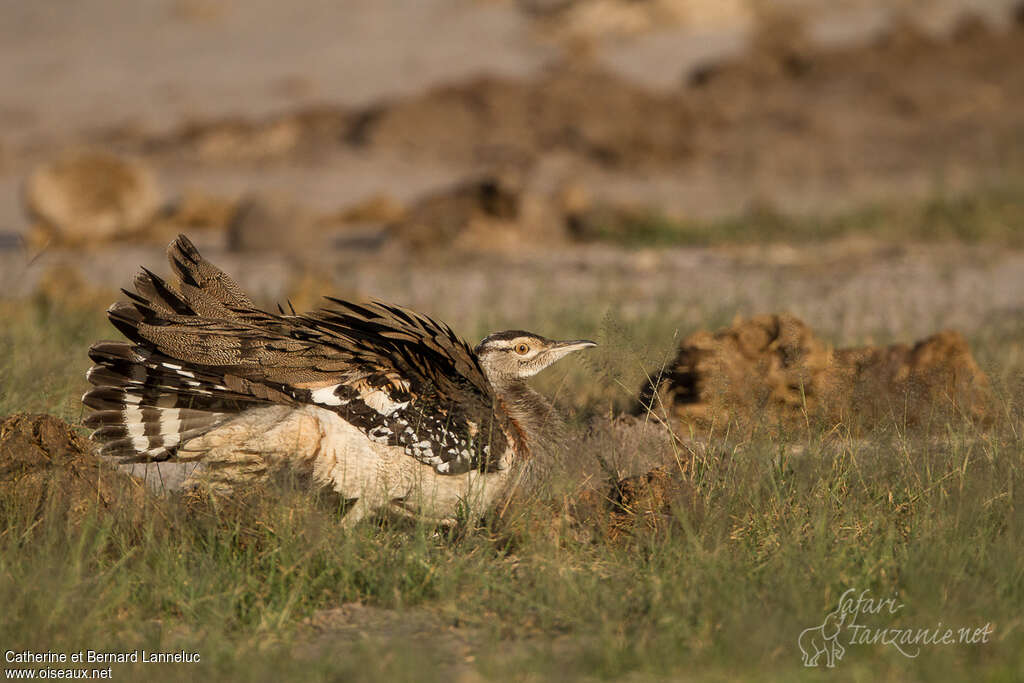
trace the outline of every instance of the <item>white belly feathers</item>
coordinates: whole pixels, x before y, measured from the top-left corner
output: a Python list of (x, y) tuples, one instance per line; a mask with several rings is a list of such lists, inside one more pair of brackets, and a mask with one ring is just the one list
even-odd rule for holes
[(491, 473), (472, 471), (456, 475), (445, 475), (405, 453), (402, 447), (377, 443), (333, 412), (316, 406), (291, 407), (275, 405), (248, 410), (240, 416), (202, 436), (183, 444), (177, 456), (183, 459), (197, 458), (208, 466), (194, 476), (194, 484), (208, 485), (225, 492), (238, 485), (256, 482), (272, 468), (287, 467), (311, 474), (315, 480), (333, 489), (344, 498), (356, 501), (343, 520), (351, 525), (368, 514), (392, 507), (438, 521), (452, 518), (461, 503), (476, 512), (483, 512), (503, 487), (509, 471), (507, 467)]

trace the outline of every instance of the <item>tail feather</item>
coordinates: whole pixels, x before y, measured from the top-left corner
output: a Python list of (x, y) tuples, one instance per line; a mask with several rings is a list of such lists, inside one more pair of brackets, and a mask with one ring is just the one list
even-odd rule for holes
[[(100, 455), (116, 458), (123, 464), (169, 460), (177, 454), (178, 446), (204, 434), (217, 425), (213, 425), (209, 427), (195, 429), (171, 435), (163, 435), (155, 437), (127, 437), (106, 441), (100, 449)], [(185, 461), (193, 458), (174, 458)]]
[[(83, 396), (83, 403), (94, 410), (85, 423), (95, 430), (91, 438), (103, 444), (100, 453), (132, 461), (162, 460), (176, 457), (179, 445), (206, 433), (249, 408), (275, 400), (286, 401), (292, 397), (280, 389), (232, 375), (232, 360), (253, 357), (248, 346), (260, 342), (234, 336), (243, 320), (264, 316), (229, 276), (203, 258), (184, 234), (179, 236), (168, 248), (168, 257), (177, 280), (169, 283), (144, 267), (134, 280), (134, 291), (123, 290), (126, 298), (107, 309), (110, 321), (130, 342), (97, 342), (88, 353), (94, 364), (86, 376), (93, 388)], [(209, 332), (198, 328), (223, 321), (223, 328)]]
[(83, 396), (83, 403), (95, 411), (86, 418), (85, 425), (95, 430), (91, 438), (103, 444), (101, 453), (129, 461), (162, 460), (174, 457), (179, 445), (216, 427), (247, 408), (265, 403), (256, 397), (231, 391), (216, 372), (195, 367), (185, 367), (181, 362), (143, 348), (122, 342), (99, 342), (90, 349), (90, 356), (96, 364), (86, 375), (94, 387)]
[(195, 310), (161, 278), (143, 266), (142, 272), (137, 275), (134, 282), (136, 293), (125, 291), (129, 298), (138, 303), (149, 305), (159, 308), (163, 313), (182, 315), (196, 315)]
[(238, 311), (254, 309), (255, 305), (233, 279), (216, 266), (204, 259), (188, 238), (180, 234), (168, 249), (168, 259), (173, 270), (180, 280), (180, 286), (183, 298), (194, 310), (196, 314), (217, 317), (235, 317)]
[[(255, 305), (237, 284), (225, 273), (202, 257), (186, 236), (181, 235), (169, 246), (168, 257), (172, 267), (179, 280), (174, 287), (144, 266), (134, 281), (135, 292), (123, 290), (125, 294), (147, 319), (166, 315), (203, 316), (217, 318), (232, 319), (254, 310)], [(122, 301), (121, 306), (129, 306)]]
[(119, 301), (109, 307), (107, 311), (108, 318), (112, 325), (127, 338), (138, 343), (144, 343), (145, 341), (140, 334), (138, 328), (146, 318), (146, 313), (155, 314), (145, 303), (131, 303)]
[[(208, 426), (212, 418), (221, 417), (224, 413), (188, 409), (143, 407), (139, 409), (137, 414), (144, 429), (144, 436), (155, 436), (166, 432), (170, 432), (172, 428), (178, 432), (190, 431)], [(134, 436), (131, 425), (126, 424), (124, 411), (111, 409), (95, 413), (85, 422), (87, 426), (95, 429), (94, 436), (99, 440), (107, 441), (116, 438)]]
[[(255, 398), (252, 394), (239, 392), (225, 385), (226, 381), (237, 385), (237, 380), (229, 379), (218, 369), (190, 365), (156, 352), (121, 342), (99, 342), (90, 349), (90, 357), (96, 364), (87, 373), (87, 379), (100, 389), (93, 390), (100, 401), (107, 396), (101, 389), (124, 388), (151, 401), (169, 394), (206, 402), (234, 402), (249, 403)], [(179, 405), (163, 407), (189, 407)], [(99, 409), (103, 407), (86, 404)]]

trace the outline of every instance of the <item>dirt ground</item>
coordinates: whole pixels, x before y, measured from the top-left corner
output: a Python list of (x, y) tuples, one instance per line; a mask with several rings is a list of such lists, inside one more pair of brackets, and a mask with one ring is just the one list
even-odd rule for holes
[(133, 508), (143, 505), (146, 494), (144, 486), (121, 473), (114, 467), (99, 461), (92, 444), (64, 422), (52, 416), (19, 414), (5, 417), (0, 423), (0, 493), (9, 497), (15, 496), (30, 504), (36, 517), (56, 511), (72, 524), (80, 523), (85, 515), (98, 509), (105, 513), (114, 508)]
[[(384, 298), (424, 309), (474, 335), (482, 310), (495, 325), (519, 326), (536, 315), (537, 304), (598, 299), (627, 320), (659, 312), (686, 332), (708, 326), (708, 309), (742, 317), (779, 310), (779, 302), (834, 342), (913, 341), (948, 326), (967, 331), (996, 320), (1012, 320), (1021, 309), (1021, 252), (993, 246), (891, 245), (853, 238), (833, 244), (623, 250), (600, 244), (576, 245), (565, 221), (571, 212), (602, 205), (649, 208), (682, 219), (765, 212), (837, 213), (889, 198), (944, 195), (1019, 178), (1024, 142), (1024, 19), (990, 10), (991, 25), (950, 12), (939, 29), (920, 16), (876, 26), (875, 36), (852, 42), (820, 42), (822, 29), (782, 20), (764, 21), (744, 54), (691, 64), (667, 89), (638, 84), (592, 55), (517, 71), (496, 69), (406, 83), (407, 88), (360, 97), (295, 101), (266, 112), (241, 97), (232, 109), (203, 113), (160, 110), (174, 122), (127, 124), (107, 110), (103, 126), (62, 107), (63, 125), (30, 129), (42, 118), (9, 116), (14, 100), (38, 113), (46, 109), (22, 71), (2, 71), (9, 122), (0, 136), (0, 288), (7, 297), (24, 297), (42, 288), (59, 297), (125, 286), (138, 264), (159, 265), (165, 243), (181, 229), (266, 304), (292, 296), (298, 305), (315, 305), (320, 294)], [(166, 207), (137, 239), (83, 249), (53, 243), (25, 246), (29, 222), (20, 190), (31, 169), (60, 155), (72, 141), (133, 155), (158, 176)], [(233, 13), (166, 30), (202, 40)], [(54, 25), (67, 19), (26, 13), (26, 33), (62, 35)], [(527, 23), (508, 2), (464, 5), (468, 17), (507, 13)], [(469, 247), (491, 247), (469, 258), (446, 254), (464, 236)], [(524, 41), (557, 44), (523, 25)], [(596, 56), (615, 51), (615, 41), (596, 45)], [(198, 92), (213, 86), (180, 74)], [(444, 249), (424, 259), (422, 249), (434, 242)], [(82, 193), (107, 196), (87, 181)]]
[[(1019, 174), (1024, 161), (1024, 65), (1024, 25), (1005, 3), (930, 3), (926, 9), (851, 2), (833, 9), (811, 3), (770, 13), (745, 11), (709, 30), (692, 7), (672, 25), (617, 39), (599, 34), (582, 53), (543, 27), (566, 14), (529, 3), (444, 1), (337, 8), (325, 4), (291, 17), (271, 3), (247, 3), (245, 10), (223, 2), (178, 2), (84, 6), (57, 14), (28, 6), (6, 7), (0, 75), (0, 230), (10, 245), (29, 228), (19, 199), (21, 183), (32, 168), (74, 146), (88, 145), (141, 157), (156, 170), (168, 202), (197, 192), (234, 201), (245, 195), (272, 195), (321, 218), (382, 195), (403, 206), (476, 175), (497, 170), (517, 177), (523, 191), (560, 203), (568, 195), (585, 200), (647, 206), (683, 219), (733, 216), (766, 206), (787, 213), (833, 213), (887, 198), (954, 193)], [(619, 52), (668, 37), (683, 46), (705, 46), (708, 53), (672, 60), (648, 57), (644, 73), (672, 71), (672, 77), (657, 85), (624, 68)], [(111, 20), (126, 40), (101, 40)], [(427, 20), (441, 31), (426, 39), (415, 28)], [(725, 33), (737, 39), (731, 48), (709, 49)], [(845, 21), (860, 30), (828, 28)], [(275, 31), (272, 44), (258, 32)]]
[[(574, 218), (606, 210), (708, 223), (739, 216), (839, 217), (886, 202), (952, 197), (1024, 180), (1024, 5), (1012, 0), (788, 0), (784, 2), (676, 0), (424, 0), (279, 3), (268, 0), (82, 0), (58, 8), (44, 3), (5, 3), (0, 10), (0, 300), (79, 303), (101, 313), (142, 264), (164, 274), (164, 245), (181, 230), (265, 306), (288, 299), (301, 309), (318, 305), (321, 294), (398, 302), (445, 321), (470, 340), (506, 327), (595, 338), (601, 345), (564, 375), (540, 380), (544, 392), (593, 419), (588, 444), (613, 442), (623, 461), (580, 477), (595, 485), (563, 514), (585, 534), (596, 529), (614, 539), (668, 528), (679, 510), (695, 515), (687, 480), (640, 420), (627, 416), (649, 375), (669, 378), (660, 395), (672, 419), (717, 410), (710, 392), (747, 394), (752, 379), (777, 392), (789, 418), (804, 418), (803, 379), (842, 374), (870, 402), (878, 384), (909, 382), (935, 346), (1006, 396), (1019, 396), (1024, 332), (1024, 251), (997, 243), (921, 243), (850, 234), (834, 241), (629, 248), (585, 237)], [(20, 487), (43, 503), (58, 484), (72, 511), (85, 499), (143, 501), (137, 481), (98, 466), (78, 433), (54, 417), (21, 415), (5, 420), (0, 441), (0, 490)], [(304, 620), (299, 657), (434, 636), (443, 650), (442, 670), (465, 673), (478, 628), (432, 608), (395, 611), (348, 601)], [(747, 354), (735, 373), (707, 379), (710, 365)], [(59, 162), (84, 149), (101, 152), (77, 172)], [(30, 176), (41, 168), (62, 179), (34, 194)], [(120, 185), (96, 174), (101, 165), (128, 179)], [(958, 330), (930, 345), (912, 345), (944, 329)], [(789, 357), (809, 351), (810, 367)]]

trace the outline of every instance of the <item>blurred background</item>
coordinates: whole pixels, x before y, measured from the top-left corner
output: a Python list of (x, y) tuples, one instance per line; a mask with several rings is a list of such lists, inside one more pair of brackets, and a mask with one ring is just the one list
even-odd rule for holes
[[(998, 337), (998, 355), (1018, 367), (1024, 298), (1024, 5), (1004, 0), (373, 0), (276, 2), (269, 0), (80, 0), (0, 4), (0, 294), (8, 303), (42, 296), (65, 307), (82, 300), (102, 330), (102, 306), (142, 263), (162, 273), (163, 247), (181, 231), (267, 305), (290, 298), (298, 308), (316, 305), (323, 294), (396, 301), (448, 321), (470, 339), (496, 329), (526, 327), (553, 336), (596, 336), (610, 355), (625, 349), (639, 353), (622, 395), (631, 397), (644, 368), (666, 359), (681, 335), (760, 313), (791, 311), (835, 345), (909, 341), (948, 326), (963, 330), (974, 345)], [(991, 373), (996, 357), (978, 357)]]
[[(864, 623), (911, 628), (997, 626), (992, 643), (928, 648), (911, 660), (882, 645), (849, 647), (843, 671), (860, 680), (1022, 680), (1024, 477), (1024, 0), (0, 0), (0, 419), (0, 477), (0, 640), (41, 651), (201, 651), (203, 672), (238, 680), (543, 680), (808, 680), (798, 636), (823, 620), (848, 587), (910, 607)], [(563, 451), (530, 472), (543, 485), (518, 530), (368, 525), (352, 534), (337, 523), (338, 506), (302, 487), (206, 510), (147, 495), (135, 480), (109, 478), (82, 437), (89, 345), (118, 335), (104, 313), (142, 265), (166, 277), (165, 247), (181, 231), (265, 306), (317, 307), (325, 296), (397, 302), (444, 321), (473, 343), (491, 331), (514, 329), (599, 342), (530, 380), (570, 419)], [(185, 669), (146, 664), (116, 670), (140, 681), (182, 680)], [(172, 486), (171, 468), (139, 466), (152, 483)]]

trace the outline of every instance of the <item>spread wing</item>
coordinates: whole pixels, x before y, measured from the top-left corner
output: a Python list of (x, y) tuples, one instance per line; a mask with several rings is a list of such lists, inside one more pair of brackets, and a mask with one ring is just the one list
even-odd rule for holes
[(332, 299), (333, 306), (307, 315), (280, 315), (258, 310), (227, 275), (204, 260), (183, 235), (169, 249), (169, 258), (181, 282), (175, 288), (148, 270), (139, 275), (127, 301), (117, 303), (107, 312), (112, 322), (133, 344), (106, 342), (95, 345), (90, 353), (97, 364), (88, 375), (95, 387), (82, 400), (98, 410), (86, 423), (98, 428), (95, 437), (107, 443), (103, 452), (124, 457), (170, 458), (186, 434), (170, 434), (184, 412), (189, 417), (189, 439), (250, 406), (269, 403), (314, 404), (333, 411), (378, 443), (401, 447), (408, 454), (444, 473), (497, 469), (506, 447), (507, 423), (473, 351), (448, 326), (404, 308), (381, 303), (358, 304)]
[(331, 408), (377, 442), (403, 446), (407, 453), (445, 473), (459, 473), (472, 469), (495, 470), (505, 449), (508, 424), (503, 421), (491, 388), (472, 349), (446, 325), (407, 309), (378, 302), (359, 304), (331, 298), (333, 306), (310, 315), (296, 316), (293, 337), (300, 337), (317, 349), (329, 349), (331, 361), (342, 367), (309, 384), (309, 401)]

